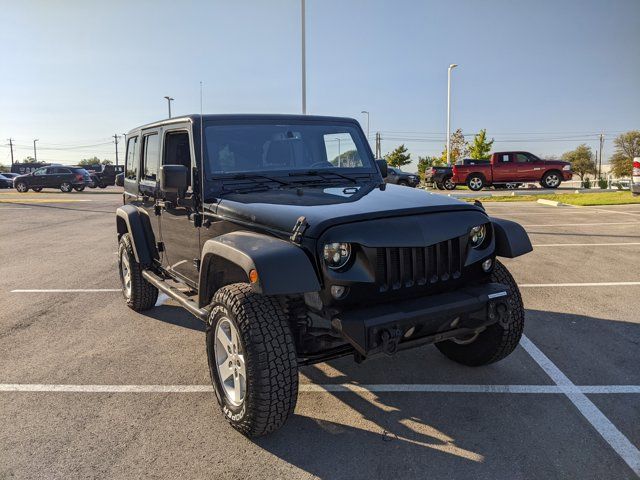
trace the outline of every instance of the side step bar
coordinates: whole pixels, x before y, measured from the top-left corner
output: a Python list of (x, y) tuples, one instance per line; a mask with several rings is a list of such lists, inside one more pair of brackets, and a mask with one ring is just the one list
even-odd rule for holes
[(145, 279), (159, 290), (175, 300), (183, 307), (196, 317), (205, 322), (208, 320), (209, 312), (205, 309), (199, 308), (196, 302), (177, 288), (173, 286), (150, 270), (143, 270), (142, 275)]

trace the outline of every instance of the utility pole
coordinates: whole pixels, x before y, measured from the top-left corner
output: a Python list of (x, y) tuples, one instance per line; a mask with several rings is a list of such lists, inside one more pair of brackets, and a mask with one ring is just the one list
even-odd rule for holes
[(14, 161), (13, 144), (13, 139), (11, 138), (8, 139), (9, 142), (11, 154), (11, 164), (13, 167)]
[(35, 139), (33, 140), (34, 156), (34, 163), (37, 163), (37, 159), (36, 142), (40, 140), (39, 139)]
[(601, 132), (599, 139), (600, 140), (599, 147), (599, 154), (598, 175), (598, 179), (601, 177), (602, 161), (603, 148), (604, 142), (604, 138), (602, 133)]
[(375, 158), (380, 160), (381, 156), (381, 141), (380, 132), (376, 132), (375, 143), (375, 151), (376, 149)]
[(302, 114), (306, 116), (306, 43), (305, 22), (306, 24), (305, 15), (305, 0), (301, 0), (301, 48), (302, 82)]
[(451, 73), (453, 68), (457, 67), (457, 64), (451, 64), (448, 68), (448, 79), (447, 102), (447, 132), (446, 147), (447, 149), (446, 153), (446, 157), (447, 165), (449, 166), (451, 165), (450, 160), (450, 114), (451, 82)]
[(115, 144), (115, 165), (118, 166), (118, 141), (120, 137), (119, 135), (115, 134), (113, 136)]

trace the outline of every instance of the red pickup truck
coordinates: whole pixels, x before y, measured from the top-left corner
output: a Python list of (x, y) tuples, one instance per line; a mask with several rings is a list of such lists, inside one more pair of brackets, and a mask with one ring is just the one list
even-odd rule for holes
[(487, 186), (501, 187), (509, 184), (529, 182), (539, 182), (543, 188), (558, 188), (562, 181), (569, 181), (572, 177), (571, 165), (567, 162), (552, 160), (542, 160), (529, 152), (513, 151), (511, 152), (497, 152), (492, 154), (488, 163), (480, 163), (473, 165), (454, 165), (452, 171), (452, 181), (457, 185), (467, 185), (470, 190), (478, 191)]

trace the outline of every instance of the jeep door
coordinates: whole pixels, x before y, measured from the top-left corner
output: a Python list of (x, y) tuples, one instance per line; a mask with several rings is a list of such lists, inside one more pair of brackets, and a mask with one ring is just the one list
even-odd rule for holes
[(194, 162), (194, 152), (190, 124), (181, 124), (166, 126), (163, 131), (162, 165), (185, 165), (189, 171), (188, 186), (183, 198), (179, 198), (177, 194), (168, 192), (159, 192), (162, 208), (160, 218), (162, 237), (165, 251), (163, 255), (163, 267), (193, 286), (197, 286), (200, 255), (200, 230), (199, 225), (196, 221), (197, 204), (193, 188)]
[(137, 202), (139, 207), (146, 215), (148, 219), (154, 235), (154, 244), (161, 240), (160, 220), (156, 212), (156, 205), (158, 198), (158, 179), (160, 160), (160, 147), (162, 130), (159, 128), (145, 129), (141, 132), (140, 147), (140, 167)]

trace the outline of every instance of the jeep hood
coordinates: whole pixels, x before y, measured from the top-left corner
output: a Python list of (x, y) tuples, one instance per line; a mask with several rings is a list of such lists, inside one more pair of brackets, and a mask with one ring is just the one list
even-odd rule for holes
[(306, 187), (299, 189), (277, 189), (248, 193), (237, 193), (225, 195), (218, 204), (216, 212), (232, 221), (237, 220), (260, 227), (290, 233), (299, 217), (304, 216), (309, 226), (305, 233), (305, 237), (317, 238), (329, 227), (352, 222), (433, 212), (469, 210), (482, 211), (480, 207), (442, 195), (402, 186), (387, 185), (385, 191), (370, 185), (352, 187), (347, 185), (339, 187)]

